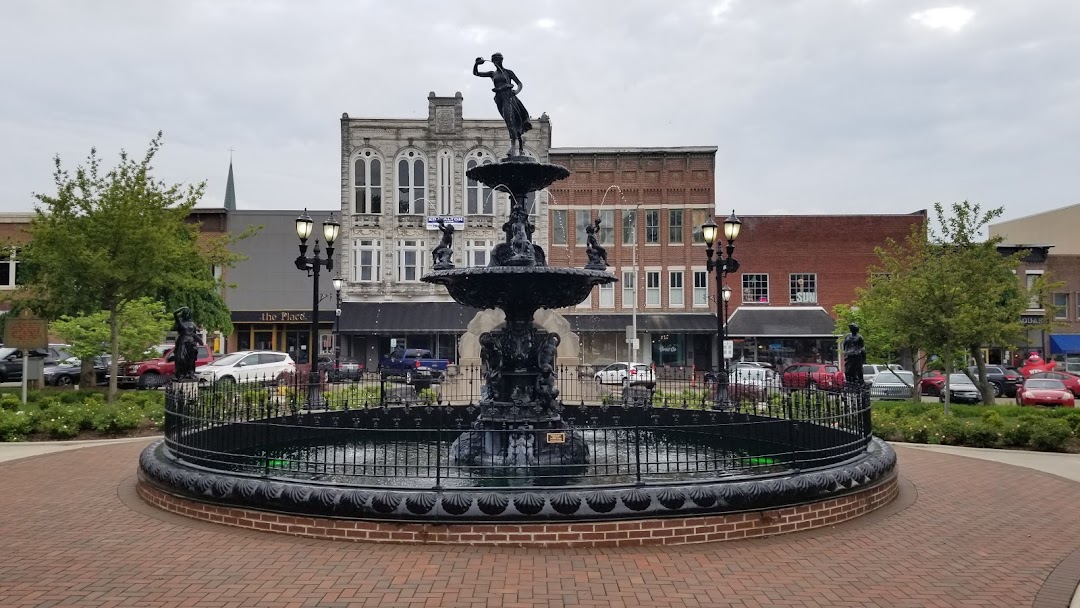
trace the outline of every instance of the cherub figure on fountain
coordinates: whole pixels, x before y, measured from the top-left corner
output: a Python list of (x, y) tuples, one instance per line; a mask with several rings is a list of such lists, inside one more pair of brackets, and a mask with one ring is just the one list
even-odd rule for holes
[(453, 255), (453, 239), (456, 228), (452, 225), (446, 225), (443, 219), (439, 218), (437, 223), (442, 236), (440, 243), (432, 250), (433, 266), (433, 270), (442, 270), (451, 269), (455, 267), (452, 259)]
[(597, 217), (592, 224), (586, 226), (587, 241), (586, 253), (590, 262), (584, 268), (592, 270), (606, 270), (608, 266), (606, 249), (599, 244), (597, 236), (601, 222), (601, 218)]

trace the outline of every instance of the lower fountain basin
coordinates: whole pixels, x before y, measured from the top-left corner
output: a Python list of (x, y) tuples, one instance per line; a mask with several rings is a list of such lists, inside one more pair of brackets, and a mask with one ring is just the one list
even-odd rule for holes
[(578, 304), (586, 299), (594, 286), (611, 283), (618, 280), (608, 271), (542, 266), (490, 266), (448, 269), (434, 271), (422, 277), (421, 281), (445, 286), (448, 292), (458, 303), (480, 309), (502, 308), (508, 311), (564, 308)]

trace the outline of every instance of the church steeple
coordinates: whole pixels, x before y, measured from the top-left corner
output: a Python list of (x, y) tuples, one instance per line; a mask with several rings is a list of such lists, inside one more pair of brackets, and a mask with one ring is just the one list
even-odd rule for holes
[(230, 152), (230, 161), (228, 173), (227, 182), (224, 200), (224, 206), (226, 210), (232, 211), (236, 211), (236, 204), (233, 169), (231, 150)]

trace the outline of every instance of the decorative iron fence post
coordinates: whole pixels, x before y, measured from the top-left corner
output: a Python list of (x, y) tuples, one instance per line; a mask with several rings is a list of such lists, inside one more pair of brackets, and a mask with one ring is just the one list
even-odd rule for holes
[(441, 453), (443, 442), (443, 412), (440, 398), (437, 403), (436, 429), (437, 433), (436, 454), (436, 482), (433, 490), (441, 491), (441, 470), (442, 466), (441, 457)]

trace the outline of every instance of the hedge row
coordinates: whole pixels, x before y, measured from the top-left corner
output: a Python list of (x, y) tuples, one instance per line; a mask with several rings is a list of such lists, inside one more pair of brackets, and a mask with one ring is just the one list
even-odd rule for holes
[(164, 422), (164, 393), (157, 391), (122, 392), (113, 404), (108, 404), (103, 393), (88, 391), (35, 391), (28, 394), (28, 403), (24, 405), (18, 395), (10, 393), (0, 394), (0, 441), (20, 441), (34, 435), (57, 439), (74, 438), (84, 431), (96, 431), (104, 434), (115, 435), (141, 428), (160, 429)]
[(1013, 406), (951, 406), (951, 415), (945, 416), (941, 404), (903, 402), (899, 403), (875, 403), (872, 412), (874, 433), (886, 440), (975, 447), (1032, 449), (1044, 451), (1075, 451), (1080, 445), (1080, 409), (1066, 408), (1049, 409)]

